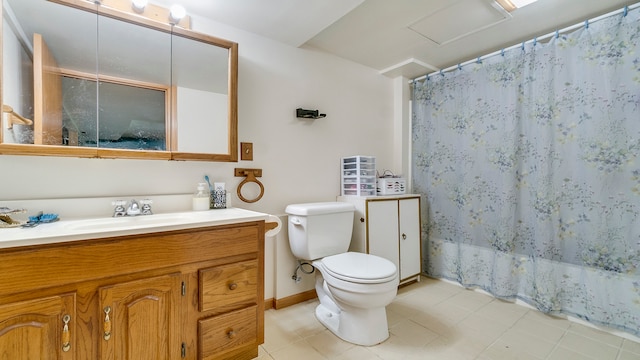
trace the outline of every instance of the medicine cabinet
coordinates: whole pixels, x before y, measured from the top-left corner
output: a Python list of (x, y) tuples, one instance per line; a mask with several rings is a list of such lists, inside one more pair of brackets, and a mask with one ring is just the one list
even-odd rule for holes
[(2, 129), (0, 133), (0, 154), (214, 161), (237, 161), (237, 78), (238, 44), (167, 23), (156, 21), (109, 6), (114, 0), (100, 2), (81, 0), (5, 0), (1, 6), (3, 23), (2, 40)]

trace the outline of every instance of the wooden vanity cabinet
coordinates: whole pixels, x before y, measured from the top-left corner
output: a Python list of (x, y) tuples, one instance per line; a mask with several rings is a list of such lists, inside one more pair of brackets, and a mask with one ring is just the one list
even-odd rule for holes
[(230, 225), (79, 241), (48, 245), (0, 249), (0, 359), (24, 360), (115, 359), (143, 360), (180, 359), (251, 359), (258, 356), (258, 345), (264, 341), (264, 220)]

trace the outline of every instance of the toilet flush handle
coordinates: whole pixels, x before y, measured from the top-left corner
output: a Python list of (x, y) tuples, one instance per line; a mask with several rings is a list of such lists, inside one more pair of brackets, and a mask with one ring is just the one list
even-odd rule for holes
[(302, 224), (299, 218), (295, 217), (292, 217), (290, 220), (292, 224), (297, 225), (302, 225)]

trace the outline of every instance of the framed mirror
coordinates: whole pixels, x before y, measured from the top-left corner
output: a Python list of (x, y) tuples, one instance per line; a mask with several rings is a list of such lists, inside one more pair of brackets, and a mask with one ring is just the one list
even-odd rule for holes
[(121, 11), (111, 5), (122, 0), (103, 0), (101, 5), (87, 0), (4, 0), (2, 8), (3, 20), (2, 42), (3, 50), (2, 94), (3, 114), (0, 135), (0, 153), (7, 154), (218, 161), (237, 161), (237, 44), (158, 21)]

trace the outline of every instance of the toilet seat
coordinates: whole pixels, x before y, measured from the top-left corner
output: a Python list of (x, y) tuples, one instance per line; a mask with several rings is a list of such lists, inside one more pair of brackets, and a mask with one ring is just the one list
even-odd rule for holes
[(375, 255), (353, 252), (344, 253), (325, 257), (321, 260), (324, 268), (329, 275), (341, 280), (355, 283), (368, 284), (372, 284), (383, 283), (395, 280), (397, 277), (397, 270), (395, 265), (391, 261)]

